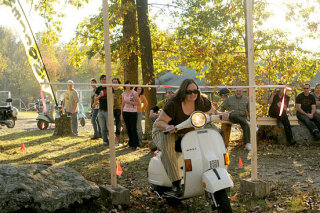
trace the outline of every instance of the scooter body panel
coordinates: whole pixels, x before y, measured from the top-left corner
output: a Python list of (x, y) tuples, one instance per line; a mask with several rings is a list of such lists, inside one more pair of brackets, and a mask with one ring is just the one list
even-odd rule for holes
[(222, 168), (215, 168), (217, 169), (212, 169), (205, 172), (202, 176), (202, 182), (204, 182), (206, 187), (205, 188), (204, 190), (210, 192), (210, 193), (214, 193), (222, 189), (229, 188), (234, 186), (233, 182), (230, 177), (226, 169)]
[(48, 116), (47, 115), (39, 114), (36, 119), (37, 120), (44, 120), (48, 122), (49, 123), (54, 123), (54, 120)]
[(211, 168), (220, 167), (226, 169), (226, 166), (224, 164), (224, 158), (223, 154), (227, 152), (226, 151), (223, 140), (219, 132), (213, 129), (199, 129), (201, 130), (192, 131), (188, 133), (183, 137), (181, 145), (184, 160), (191, 159), (192, 165), (192, 171), (186, 172), (184, 176), (185, 178), (184, 197), (191, 197), (203, 194), (204, 192), (202, 181), (202, 174), (211, 169)]
[(172, 186), (172, 184), (167, 174), (161, 161), (161, 154), (160, 152), (156, 152), (156, 156), (155, 156), (150, 160), (148, 168), (148, 179), (149, 183), (159, 186), (170, 187)]

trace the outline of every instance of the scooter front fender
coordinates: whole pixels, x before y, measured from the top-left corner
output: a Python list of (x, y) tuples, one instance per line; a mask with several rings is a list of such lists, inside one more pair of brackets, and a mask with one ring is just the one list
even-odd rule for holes
[(202, 177), (203, 187), (204, 185), (204, 190), (211, 193), (215, 193), (217, 191), (234, 186), (233, 182), (226, 169), (222, 168), (218, 168), (214, 169), (211, 169), (203, 173)]

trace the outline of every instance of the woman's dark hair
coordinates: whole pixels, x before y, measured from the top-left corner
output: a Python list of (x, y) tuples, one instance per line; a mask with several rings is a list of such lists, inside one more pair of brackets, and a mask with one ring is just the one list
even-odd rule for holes
[[(126, 80), (124, 84), (130, 84), (132, 83), (128, 80)], [(130, 87), (130, 90), (134, 89), (132, 88), (134, 87)], [(123, 87), (126, 88), (126, 86)]]
[(120, 79), (116, 77), (112, 79), (112, 81), (117, 80), (119, 85), (120, 83), (121, 85)]
[[(139, 96), (142, 95), (143, 95), (144, 91), (143, 87), (140, 87), (141, 89), (141, 94), (140, 92)], [(137, 90), (139, 87), (135, 87), (134, 91), (135, 90), (137, 93)]]
[(181, 102), (185, 100), (186, 96), (187, 87), (191, 84), (195, 84), (198, 90), (199, 91), (198, 96), (195, 102), (197, 103), (195, 104), (204, 104), (203, 97), (207, 97), (206, 96), (202, 94), (196, 82), (192, 79), (186, 79), (182, 81), (179, 88), (170, 100), (174, 101), (178, 101)]
[(98, 83), (96, 82), (98, 81), (94, 78), (91, 78), (90, 82)]

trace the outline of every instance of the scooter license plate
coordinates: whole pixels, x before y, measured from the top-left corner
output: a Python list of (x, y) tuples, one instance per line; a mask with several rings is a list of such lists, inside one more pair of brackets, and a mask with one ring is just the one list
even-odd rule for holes
[(219, 160), (211, 160), (210, 162), (209, 160), (210, 168), (211, 169), (215, 169), (219, 167)]

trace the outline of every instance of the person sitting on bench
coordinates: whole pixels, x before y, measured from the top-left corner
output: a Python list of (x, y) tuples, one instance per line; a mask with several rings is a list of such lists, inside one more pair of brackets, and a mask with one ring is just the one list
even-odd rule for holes
[[(288, 145), (293, 145), (296, 143), (293, 138), (292, 132), (289, 119), (288, 118), (286, 111), (289, 103), (289, 96), (285, 95), (284, 92), (284, 88), (276, 88), (272, 93), (270, 97), (269, 96), (268, 104), (270, 104), (269, 112), (269, 116), (273, 118), (276, 118), (278, 123), (282, 123), (284, 127), (285, 132)], [(282, 112), (280, 116), (280, 111), (283, 98), (284, 95), (284, 104)]]

